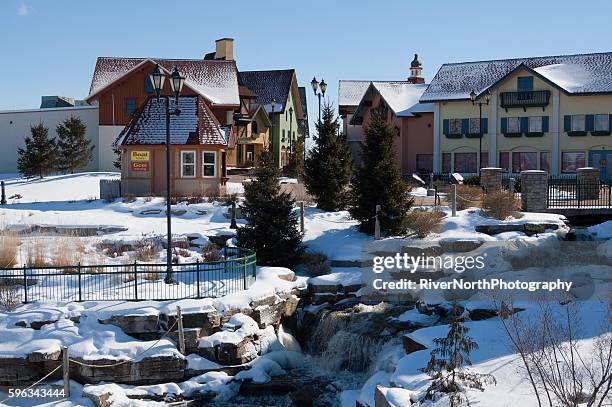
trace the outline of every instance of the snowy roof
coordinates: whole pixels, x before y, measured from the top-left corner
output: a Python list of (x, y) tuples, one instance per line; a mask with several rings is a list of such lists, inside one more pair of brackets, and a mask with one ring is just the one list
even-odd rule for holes
[(287, 100), (291, 87), (295, 72), (292, 68), (287, 70), (251, 71), (242, 71), (239, 73), (242, 84), (246, 86), (257, 95), (256, 102), (264, 107), (265, 111), (269, 113), (272, 111), (271, 104), (272, 99), (276, 99), (275, 106), (275, 112), (280, 112), (284, 111)]
[(569, 93), (603, 93), (612, 92), (612, 52), (602, 53), (541, 57), (471, 62), (444, 64), (437, 73), (420, 100), (426, 102), (445, 100), (455, 100), (468, 99), (471, 91), (481, 93), (496, 84), (505, 77), (521, 66), (531, 69)]
[[(176, 145), (198, 144), (205, 145), (227, 145), (225, 133), (202, 98), (198, 96), (181, 96), (179, 100), (180, 115), (170, 117), (171, 144)], [(151, 97), (137, 113), (131, 121), (120, 134), (115, 142), (116, 145), (148, 145), (165, 144), (166, 131), (165, 104), (164, 100), (157, 101), (156, 97)], [(171, 109), (174, 109), (174, 99), (171, 99)]]
[(223, 105), (239, 105), (237, 68), (234, 61), (214, 60), (184, 59), (132, 58), (100, 57), (97, 60), (90, 89), (89, 98), (103, 89), (135, 68), (148, 61), (154, 64), (158, 63), (169, 72), (176, 66), (185, 78), (185, 85), (189, 87), (209, 100), (212, 104)]
[(370, 87), (366, 90), (354, 114), (353, 118), (361, 117), (365, 101), (371, 101), (373, 92), (378, 92), (397, 117), (409, 117), (417, 115), (420, 113), (433, 112), (433, 105), (429, 103), (419, 103), (419, 100), (426, 89), (428, 84), (415, 84), (405, 81), (394, 81), (384, 82), (379, 81), (375, 82), (371, 82)]
[(338, 90), (338, 102), (339, 106), (358, 106), (365, 92), (369, 86), (373, 81), (351, 80), (340, 80)]

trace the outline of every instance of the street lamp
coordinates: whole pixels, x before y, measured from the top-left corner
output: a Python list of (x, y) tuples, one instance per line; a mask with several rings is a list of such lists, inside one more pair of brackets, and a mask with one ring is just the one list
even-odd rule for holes
[(491, 94), (488, 89), (481, 95), (482, 99), (481, 100), (473, 89), (469, 95), (473, 105), (479, 105), (479, 142), (478, 165), (478, 172), (479, 178), (481, 174), (482, 160), (481, 158), (482, 154), (482, 140), (483, 136), (482, 125), (482, 105), (488, 105), (490, 100)]
[[(320, 83), (316, 80), (316, 77), (313, 77), (313, 80), (311, 81), (311, 85), (313, 89), (314, 94), (319, 97), (318, 98), (319, 116), (319, 122), (321, 119), (321, 97), (324, 96), (327, 88), (327, 85), (323, 79)], [(317, 92), (317, 91), (320, 85), (321, 92)]]
[(168, 76), (161, 68), (158, 63), (154, 70), (150, 75), (150, 79), (156, 94), (158, 104), (160, 99), (166, 77), (169, 76), (171, 89), (175, 97), (175, 107), (173, 111), (170, 111), (170, 96), (164, 96), (165, 102), (166, 128), (166, 201), (167, 223), (167, 268), (166, 272), (165, 283), (170, 284), (176, 283), (173, 277), (172, 256), (171, 208), (171, 157), (170, 116), (180, 116), (180, 111), (178, 107), (179, 103), (179, 98), (185, 79), (179, 72), (176, 66), (171, 75)]

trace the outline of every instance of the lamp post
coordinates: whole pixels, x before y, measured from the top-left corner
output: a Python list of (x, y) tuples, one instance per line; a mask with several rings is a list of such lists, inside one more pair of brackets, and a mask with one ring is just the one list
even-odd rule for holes
[[(327, 85), (323, 79), (320, 83), (316, 80), (316, 77), (313, 77), (313, 81), (312, 79), (311, 84), (314, 93), (317, 97), (318, 96), (319, 120), (320, 122), (321, 118), (321, 97), (324, 96), (327, 88)], [(320, 88), (321, 92), (317, 92), (317, 91), (320, 85)]]
[(166, 201), (167, 223), (167, 268), (166, 272), (165, 283), (170, 284), (176, 283), (173, 276), (172, 257), (171, 208), (171, 148), (170, 125), (170, 116), (180, 116), (179, 103), (179, 98), (184, 82), (185, 78), (181, 76), (176, 66), (171, 75), (167, 75), (157, 63), (153, 72), (150, 77), (156, 96), (158, 103), (160, 99), (166, 77), (170, 78), (170, 85), (175, 97), (175, 107), (173, 111), (170, 111), (170, 96), (163, 96), (165, 100), (166, 132)]
[[(473, 89), (470, 94), (470, 98), (474, 106), (477, 105), (479, 106), (479, 142), (478, 165), (478, 174), (480, 178), (481, 173), (482, 161), (481, 157), (482, 153), (482, 140), (483, 136), (482, 125), (482, 105), (488, 105), (490, 100), (491, 94), (489, 90), (487, 90), (479, 97)], [(482, 97), (482, 99), (479, 98)]]

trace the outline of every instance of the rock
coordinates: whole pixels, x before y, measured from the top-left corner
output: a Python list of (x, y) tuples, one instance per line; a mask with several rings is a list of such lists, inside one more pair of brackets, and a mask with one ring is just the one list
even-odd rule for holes
[(513, 224), (500, 223), (500, 224), (477, 225), (474, 229), (478, 232), (493, 235), (506, 232), (522, 232), (528, 235), (540, 234), (545, 232), (547, 230), (558, 230), (560, 225), (556, 223), (535, 223)]
[(308, 285), (308, 291), (313, 294), (326, 293), (330, 293), (334, 294), (340, 291), (342, 291), (341, 286), (340, 284), (318, 284), (309, 282)]
[[(221, 318), (217, 310), (206, 310), (208, 311), (194, 312), (183, 312), (183, 328), (196, 328), (201, 329), (203, 335), (210, 335), (216, 331), (221, 325)], [(173, 325), (177, 315), (168, 315), (167, 318), (166, 326), (169, 327)]]
[(100, 323), (107, 324), (111, 324), (119, 327), (127, 334), (156, 334), (160, 332), (159, 319), (159, 315), (130, 315), (126, 316), (122, 315), (114, 315), (107, 319), (99, 320)]
[(488, 319), (495, 317), (499, 315), (499, 310), (495, 309), (471, 309), (467, 312), (469, 312), (469, 316), (470, 320), (475, 321), (483, 320)]
[(285, 314), (285, 306), (286, 302), (280, 302), (273, 305), (262, 305), (255, 308), (251, 316), (258, 324), (260, 329), (262, 329), (270, 325), (278, 325)]
[(247, 337), (237, 344), (229, 343), (223, 343), (218, 346), (217, 355), (217, 359), (219, 363), (227, 365), (237, 365), (249, 362), (257, 357), (257, 351), (252, 339)]
[[(158, 356), (146, 357), (136, 362), (131, 361), (123, 364), (110, 367), (96, 367), (84, 366), (77, 363), (71, 363), (70, 370), (71, 377), (82, 383), (97, 383), (103, 381), (117, 383), (141, 385), (143, 384), (164, 383), (174, 381), (181, 381), (184, 377), (184, 372), (186, 365), (186, 360), (176, 355)], [(112, 359), (106, 359), (86, 360), (76, 357), (74, 359), (83, 363), (101, 366), (114, 364), (119, 361)]]
[(41, 362), (51, 360), (55, 360), (53, 361), (59, 360), (62, 352), (60, 349), (53, 351), (37, 351), (30, 353), (27, 357), (28, 362)]
[(43, 363), (29, 361), (27, 357), (14, 357), (12, 358), (0, 358), (0, 384), (13, 386), (33, 382), (34, 380), (43, 376), (45, 372)]
[[(187, 210), (183, 209), (173, 209), (175, 210), (171, 210), (172, 217), (173, 216), (182, 216), (186, 214), (187, 212)], [(167, 214), (167, 211), (165, 211), (163, 212)]]
[(427, 349), (427, 347), (411, 338), (409, 335), (406, 335), (402, 336), (402, 343), (404, 350), (407, 355), (417, 351)]
[(161, 214), (162, 210), (160, 209), (147, 209), (149, 210), (144, 210), (139, 213), (142, 215), (154, 215)]
[[(200, 337), (201, 333), (201, 328), (185, 328), (184, 330), (185, 348), (186, 354), (197, 353), (198, 345), (198, 341)], [(173, 331), (168, 333), (167, 337), (173, 340), (177, 345), (177, 349), (179, 349), (179, 331)]]
[(316, 293), (318, 294), (313, 294), (311, 297), (311, 303), (315, 305), (318, 305), (326, 303), (335, 303), (339, 300), (336, 294), (328, 293)]
[(292, 316), (295, 312), (299, 303), (300, 299), (295, 295), (291, 295), (291, 297), (286, 300), (284, 304), (284, 307), (283, 316), (288, 317)]
[(439, 243), (442, 250), (446, 253), (461, 253), (470, 252), (482, 246), (483, 242), (479, 240), (473, 239), (459, 239), (457, 240), (441, 240)]
[(277, 274), (278, 278), (279, 278), (283, 280), (291, 282), (295, 281), (295, 274), (292, 270), (288, 269), (282, 273), (283, 274), (279, 273)]
[(112, 399), (112, 394), (110, 391), (99, 394), (94, 394), (87, 391), (88, 389), (85, 387), (83, 390), (82, 395), (86, 398), (92, 401), (96, 407), (112, 407), (113, 403)]

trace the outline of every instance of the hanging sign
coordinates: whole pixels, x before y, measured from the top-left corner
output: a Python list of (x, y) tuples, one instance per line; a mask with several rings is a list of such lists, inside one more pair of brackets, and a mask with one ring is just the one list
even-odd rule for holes
[(146, 162), (150, 161), (150, 152), (148, 151), (131, 151), (131, 161)]

